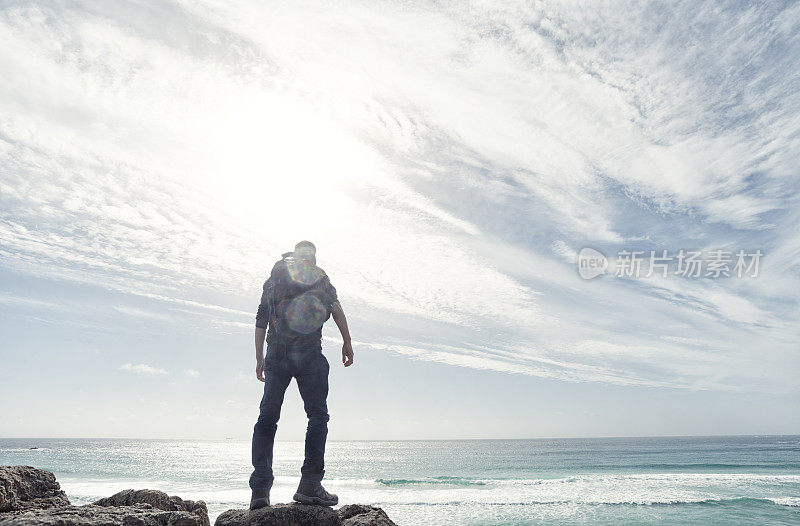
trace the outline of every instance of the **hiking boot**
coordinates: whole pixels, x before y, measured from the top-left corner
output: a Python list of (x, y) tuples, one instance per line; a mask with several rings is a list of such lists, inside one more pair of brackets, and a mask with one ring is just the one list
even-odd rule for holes
[(313, 504), (327, 506), (333, 506), (338, 504), (338, 496), (327, 492), (323, 487), (320, 482), (305, 483), (301, 482), (293, 498), (294, 501), (305, 504)]
[(252, 490), (252, 493), (249, 510), (254, 510), (270, 506), (269, 495), (269, 490)]

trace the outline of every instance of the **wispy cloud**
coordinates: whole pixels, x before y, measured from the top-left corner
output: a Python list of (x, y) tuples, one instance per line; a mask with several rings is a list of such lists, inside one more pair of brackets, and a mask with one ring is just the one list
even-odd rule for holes
[(159, 368), (154, 367), (147, 364), (136, 364), (126, 363), (119, 367), (119, 371), (125, 371), (132, 372), (137, 374), (154, 375), (167, 375), (168, 373), (165, 369)]
[[(312, 239), (364, 341), (387, 346), (407, 357), (570, 380), (709, 388), (791, 388), (795, 386), (800, 244), (796, 180), (799, 80), (793, 73), (798, 50), (799, 6), (777, 2), (757, 9), (735, 2), (678, 2), (669, 6), (612, 2), (597, 10), (555, 1), (489, 7), (479, 4), (317, 6), (312, 10), (247, 2), (204, 1), (176, 6), (152, 2), (146, 9), (33, 2), (0, 9), (0, 70), (7, 72), (0, 93), (0, 264), (13, 271), (94, 284), (215, 317), (214, 326), (249, 324), (271, 261), (300, 238)], [(633, 246), (640, 249), (761, 248), (766, 255), (762, 276), (754, 280), (580, 281), (575, 272), (575, 253), (586, 245), (611, 253)], [(148, 310), (118, 307), (123, 313), (147, 318)]]
[(0, 304), (15, 307), (24, 307), (40, 309), (44, 308), (47, 309), (52, 309), (59, 308), (59, 304), (52, 302), (34, 298), (24, 297), (4, 292), (0, 292)]

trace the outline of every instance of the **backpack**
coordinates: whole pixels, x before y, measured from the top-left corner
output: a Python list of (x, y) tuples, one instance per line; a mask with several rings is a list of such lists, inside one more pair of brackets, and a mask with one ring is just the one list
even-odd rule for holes
[(275, 263), (266, 284), (271, 326), (275, 328), (276, 334), (283, 339), (292, 339), (318, 331), (331, 315), (331, 306), (328, 297), (330, 285), (329, 279), (323, 270), (312, 263), (300, 262), (293, 257), (293, 252), (283, 254), (282, 259)]

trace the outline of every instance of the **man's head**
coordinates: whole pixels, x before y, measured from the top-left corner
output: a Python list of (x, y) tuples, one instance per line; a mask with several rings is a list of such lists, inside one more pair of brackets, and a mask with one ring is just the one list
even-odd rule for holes
[(295, 246), (294, 252), (294, 256), (297, 260), (306, 261), (316, 265), (316, 260), (315, 256), (316, 252), (316, 247), (312, 242), (305, 240), (298, 242)]

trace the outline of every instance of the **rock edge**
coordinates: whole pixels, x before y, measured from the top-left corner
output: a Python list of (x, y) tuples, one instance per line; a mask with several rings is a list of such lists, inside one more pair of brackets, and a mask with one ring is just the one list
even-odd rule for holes
[[(0, 466), (0, 526), (211, 526), (205, 501), (185, 500), (160, 491), (147, 489), (137, 490), (127, 489), (88, 505), (78, 506), (72, 505), (52, 472), (28, 466)], [(215, 522), (215, 526), (396, 526), (381, 508), (356, 504), (346, 505), (337, 510), (327, 507), (293, 503), (275, 505), (255, 511), (232, 509), (221, 514)]]
[(397, 526), (381, 508), (357, 504), (343, 506), (337, 510), (327, 507), (292, 503), (290, 504), (279, 504), (253, 511), (241, 509), (232, 509), (221, 514), (215, 522), (215, 526)]

